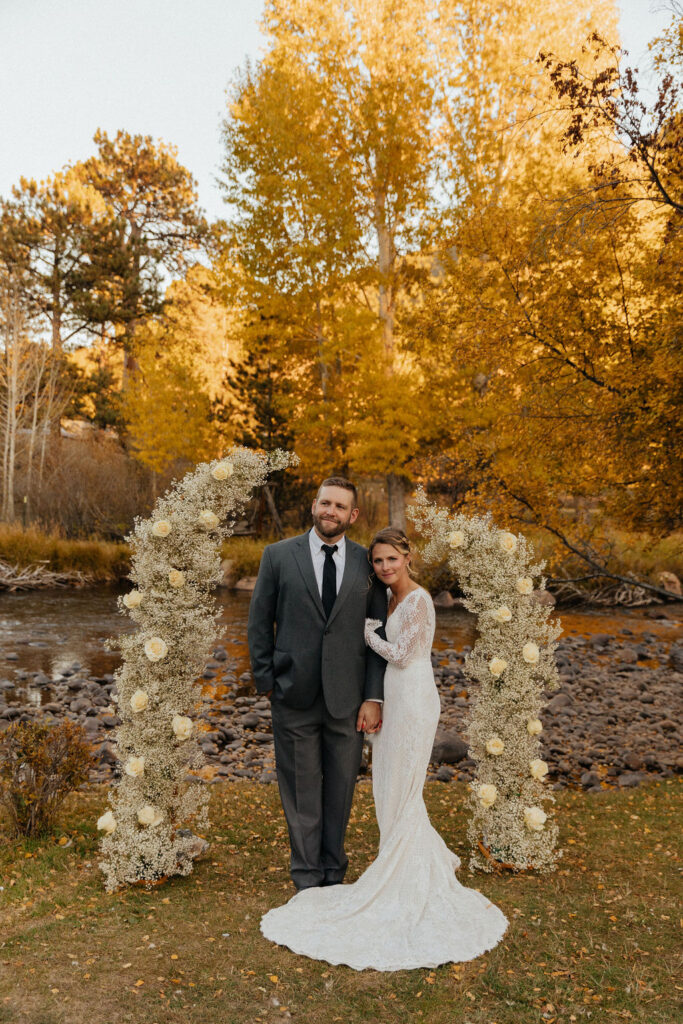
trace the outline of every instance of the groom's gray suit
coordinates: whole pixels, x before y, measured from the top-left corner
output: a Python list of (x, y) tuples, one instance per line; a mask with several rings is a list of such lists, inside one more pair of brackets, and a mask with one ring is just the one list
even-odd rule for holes
[(367, 699), (382, 699), (385, 662), (364, 644), (365, 616), (386, 619), (386, 592), (371, 581), (366, 548), (346, 539), (343, 579), (328, 619), (325, 614), (306, 534), (265, 547), (249, 611), (248, 636), (253, 675), (257, 691), (265, 694), (272, 690), (272, 716), (278, 783), (290, 837), (292, 877), (297, 888), (342, 882), (348, 861), (343, 847), (362, 750), (363, 734), (356, 731), (356, 717), (360, 704)]

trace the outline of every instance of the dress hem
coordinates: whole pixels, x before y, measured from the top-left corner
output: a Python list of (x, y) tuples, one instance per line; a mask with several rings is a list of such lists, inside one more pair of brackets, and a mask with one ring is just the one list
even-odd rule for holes
[(477, 959), (497, 946), (509, 928), (509, 921), (506, 921), (505, 926), (489, 944), (471, 956), (455, 959), (446, 955), (441, 959), (429, 961), (394, 962), (380, 966), (372, 963), (353, 963), (345, 959), (333, 959), (321, 953), (312, 953), (289, 943), (270, 937), (264, 930), (262, 918), (260, 925), (261, 934), (269, 941), (289, 949), (296, 954), (318, 961), (323, 961), (333, 966), (346, 966), (356, 971), (369, 970), (374, 970), (378, 972), (393, 972), (407, 970), (429, 969), (436, 968), (448, 963), (466, 963)]

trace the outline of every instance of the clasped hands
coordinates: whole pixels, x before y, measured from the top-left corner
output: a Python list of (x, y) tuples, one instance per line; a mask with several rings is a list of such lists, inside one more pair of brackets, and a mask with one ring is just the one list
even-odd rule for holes
[[(366, 700), (360, 706), (357, 718), (356, 727), (357, 731), (362, 731), (368, 734), (373, 734), (378, 732), (382, 725), (382, 703), (376, 700)], [(366, 643), (369, 643), (368, 638), (369, 634), (374, 632), (375, 629), (383, 624), (382, 620), (367, 618), (365, 624), (365, 637)]]

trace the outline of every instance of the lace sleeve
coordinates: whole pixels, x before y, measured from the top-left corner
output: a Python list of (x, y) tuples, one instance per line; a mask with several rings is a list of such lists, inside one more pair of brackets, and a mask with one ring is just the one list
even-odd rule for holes
[(421, 592), (415, 602), (410, 602), (410, 606), (404, 609), (401, 617), (400, 632), (395, 643), (384, 640), (374, 632), (374, 620), (366, 620), (365, 638), (368, 645), (384, 659), (400, 668), (405, 668), (419, 653), (421, 648), (430, 649), (431, 643), (430, 634), (431, 622), (425, 594)]

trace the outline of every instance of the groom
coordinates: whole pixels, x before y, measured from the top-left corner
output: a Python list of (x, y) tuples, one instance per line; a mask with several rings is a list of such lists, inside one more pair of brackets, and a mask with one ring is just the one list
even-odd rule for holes
[(312, 505), (313, 528), (307, 533), (265, 547), (249, 611), (248, 640), (256, 691), (271, 697), (272, 717), (278, 785), (290, 836), (292, 878), (297, 889), (341, 883), (348, 864), (343, 844), (362, 752), (363, 732), (374, 733), (380, 728), (385, 661), (364, 645), (365, 617), (386, 619), (385, 591), (369, 581), (370, 569), (365, 548), (345, 538), (345, 533), (358, 517), (356, 486), (342, 476), (324, 480)]

